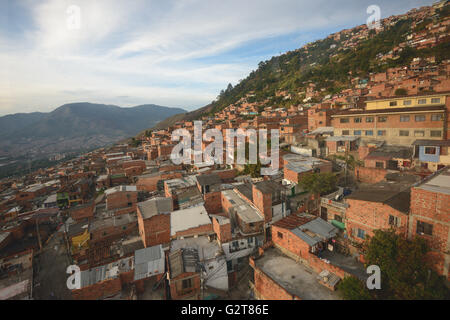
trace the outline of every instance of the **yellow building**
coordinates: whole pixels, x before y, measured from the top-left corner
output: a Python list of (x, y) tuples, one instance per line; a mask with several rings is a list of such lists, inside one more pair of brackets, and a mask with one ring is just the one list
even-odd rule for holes
[(83, 233), (79, 235), (73, 236), (71, 240), (72, 244), (72, 253), (76, 253), (83, 249), (88, 248), (89, 246), (90, 232), (89, 234), (88, 228), (86, 228)]
[(405, 107), (405, 108), (418, 107), (434, 106), (445, 105), (446, 101), (446, 96), (449, 94), (435, 94), (431, 95), (425, 95), (411, 96), (395, 98), (379, 99), (370, 101), (366, 101), (366, 110), (371, 110), (400, 108)]

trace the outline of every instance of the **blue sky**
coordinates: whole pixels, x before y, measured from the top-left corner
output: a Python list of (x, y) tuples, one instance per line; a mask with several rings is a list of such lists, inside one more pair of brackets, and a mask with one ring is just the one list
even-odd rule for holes
[[(235, 84), (257, 68), (259, 62), (293, 49), (337, 31), (366, 23), (368, 5), (379, 5), (382, 18), (395, 14), (401, 14), (412, 8), (433, 4), (433, 1), (403, 0), (306, 1), (302, 0), (202, 0), (159, 1), (149, 0), (119, 1), (113, 0), (0, 0), (0, 115), (22, 112), (50, 111), (65, 103), (84, 101), (129, 106), (151, 103), (192, 110), (211, 102), (228, 83)], [(79, 15), (69, 9), (74, 7), (79, 9)]]

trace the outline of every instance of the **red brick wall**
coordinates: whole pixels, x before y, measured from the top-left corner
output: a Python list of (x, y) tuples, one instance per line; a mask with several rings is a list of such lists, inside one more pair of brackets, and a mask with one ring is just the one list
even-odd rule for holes
[(264, 221), (256, 222), (251, 226), (250, 223), (245, 222), (240, 219), (238, 215), (236, 217), (237, 223), (242, 232), (249, 234), (260, 233), (264, 231)]
[[(444, 271), (444, 254), (449, 251), (448, 242), (450, 230), (450, 195), (428, 191), (417, 188), (411, 188), (411, 222), (408, 234), (411, 237), (420, 236), (427, 240), (427, 241), (434, 252), (436, 267), (439, 273), (450, 279), (450, 275), (448, 271), (449, 266), (448, 265)], [(419, 235), (416, 233), (417, 221), (421, 221), (433, 225), (432, 235)]]
[(136, 186), (138, 191), (145, 191), (152, 192), (157, 190), (157, 182), (160, 180), (167, 180), (171, 179), (180, 178), (183, 176), (180, 172), (172, 172), (170, 173), (162, 173), (159, 175), (148, 177), (139, 177), (137, 183), (136, 181)]
[(141, 167), (137, 166), (135, 167), (129, 167), (125, 169), (125, 173), (127, 177), (133, 177), (139, 175), (140, 175), (146, 170)]
[(94, 203), (93, 201), (91, 206), (87, 206), (73, 207), (70, 209), (70, 214), (72, 218), (73, 219), (77, 221), (83, 220), (83, 219), (87, 218), (91, 218), (93, 217), (94, 209)]
[(203, 196), (205, 202), (204, 205), (205, 208), (209, 214), (216, 214), (221, 212), (222, 210), (221, 195), (221, 191), (216, 191), (218, 192), (213, 192), (205, 193)]
[(349, 237), (357, 241), (361, 241), (363, 240), (352, 234), (353, 228), (358, 228), (366, 231), (366, 235), (373, 236), (373, 231), (379, 229), (390, 229), (389, 220), (390, 215), (394, 216), (400, 219), (400, 225), (396, 228), (398, 232), (406, 237), (407, 233), (408, 217), (409, 216), (387, 205), (381, 203), (350, 199), (345, 200), (349, 205), (346, 211), (346, 227), (349, 233)]
[(118, 226), (111, 226), (97, 229), (93, 231), (91, 231), (91, 241), (94, 242), (99, 241), (105, 238), (118, 238), (132, 233), (138, 230), (138, 226), (136, 222), (132, 222), (124, 225)]
[(260, 270), (256, 268), (254, 272), (254, 276), (255, 294), (256, 298), (262, 300), (299, 300), (300, 298), (296, 296), (289, 293), (283, 288), (274, 281), (267, 275)]
[(358, 151), (358, 155), (360, 160), (362, 160), (370, 153), (376, 149), (375, 147), (363, 146), (359, 146)]
[(214, 171), (224, 182), (228, 181), (232, 181), (235, 178), (236, 174), (236, 170), (234, 169), (229, 169), (231, 170), (226, 170)]
[(93, 285), (76, 290), (72, 290), (72, 296), (74, 300), (97, 300), (103, 297), (108, 296), (114, 295), (120, 292), (122, 288), (120, 278), (116, 278), (107, 280), (97, 283), (93, 284)]
[(270, 194), (264, 194), (259, 190), (257, 189), (255, 185), (252, 185), (253, 201), (254, 204), (260, 211), (264, 216), (264, 221), (267, 223), (271, 221), (272, 219), (272, 195)]
[(231, 241), (232, 239), (231, 228), (231, 224), (229, 223), (223, 224), (219, 224), (216, 218), (212, 218), (213, 227), (213, 231), (217, 234), (218, 239), (221, 243), (225, 243)]
[[(309, 256), (309, 245), (303, 241), (302, 241), (290, 231), (273, 225), (271, 229), (272, 229), (272, 240), (275, 245), (283, 248), (287, 250), (295, 255), (305, 259)], [(280, 233), (282, 237), (278, 234)]]
[(148, 219), (143, 220), (138, 208), (138, 216), (139, 234), (140, 234), (145, 247), (150, 247), (155, 245), (169, 243), (170, 241), (170, 214), (162, 214), (154, 216)]
[(355, 175), (357, 180), (361, 182), (368, 183), (376, 183), (384, 180), (385, 177), (387, 173), (387, 169), (375, 168), (359, 167), (355, 168)]
[(172, 238), (175, 239), (181, 237), (187, 237), (196, 235), (209, 234), (213, 233), (213, 227), (212, 223), (204, 225), (177, 232)]
[[(386, 169), (388, 165), (388, 160), (370, 159), (365, 159), (364, 162), (364, 166), (365, 168), (369, 168)], [(377, 163), (382, 163), (383, 165), (383, 167), (381, 168), (377, 168)]]
[[(199, 297), (200, 291), (200, 278), (199, 274), (195, 273), (184, 273), (175, 278), (170, 280), (170, 292), (172, 300), (178, 300), (195, 296)], [(188, 289), (182, 289), (182, 279), (192, 278), (192, 287)]]
[(295, 183), (298, 183), (298, 173), (295, 172), (290, 170), (285, 166), (284, 165), (283, 171), (284, 175), (284, 179), (288, 180)]
[[(136, 209), (137, 197), (137, 192), (128, 192), (122, 191), (124, 192), (116, 192), (107, 196), (106, 202), (106, 206), (107, 210), (111, 210), (121, 208), (131, 208)], [(128, 204), (131, 203), (131, 205)]]

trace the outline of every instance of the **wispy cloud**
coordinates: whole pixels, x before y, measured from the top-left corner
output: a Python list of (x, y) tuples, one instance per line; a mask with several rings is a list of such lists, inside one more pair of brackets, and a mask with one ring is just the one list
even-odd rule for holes
[[(48, 111), (64, 103), (76, 101), (88, 101), (129, 106), (141, 103), (152, 103), (189, 108), (199, 107), (210, 102), (227, 83), (236, 83), (256, 67), (259, 61), (289, 49), (302, 46), (303, 42), (343, 28), (365, 23), (367, 17), (366, 9), (373, 1), (337, 1), (333, 3), (323, 0), (310, 1), (304, 0), (253, 0), (203, 1), (195, 0), (165, 1), (73, 0), (21, 1), (7, 0), (0, 4), (0, 9), (9, 21), (0, 25), (0, 114), (40, 110)], [(413, 7), (429, 4), (433, 1), (383, 1), (378, 1), (383, 16), (404, 12)], [(67, 8), (74, 5), (80, 8), (80, 29), (68, 29), (68, 20), (72, 17)]]

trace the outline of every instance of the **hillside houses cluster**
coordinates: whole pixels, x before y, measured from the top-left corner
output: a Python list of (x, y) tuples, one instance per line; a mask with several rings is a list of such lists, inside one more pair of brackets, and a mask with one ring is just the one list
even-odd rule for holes
[[(73, 299), (340, 299), (336, 286), (344, 277), (353, 276), (364, 281), (367, 277), (361, 243), (376, 230), (394, 229), (405, 238), (421, 237), (430, 243), (436, 271), (449, 281), (450, 193), (450, 60), (437, 64), (434, 59), (417, 57), (409, 65), (372, 74), (366, 79), (352, 78), (352, 86), (336, 94), (326, 96), (313, 82), (307, 86), (303, 103), (281, 108), (270, 101), (252, 102), (253, 91), (215, 114), (201, 117), (203, 130), (214, 128), (225, 134), (226, 129), (276, 129), (280, 131), (279, 172), (271, 176), (252, 176), (244, 173), (246, 165), (230, 164), (174, 164), (170, 157), (176, 142), (172, 141), (172, 131), (182, 128), (194, 134), (194, 120), (181, 120), (164, 129), (148, 131), (137, 148), (126, 143), (96, 150), (50, 168), (42, 169), (20, 177), (6, 178), (0, 181), (0, 299), (34, 299), (42, 286), (58, 287)], [(431, 18), (434, 10), (446, 2), (430, 7), (415, 9), (403, 15), (383, 19), (381, 26), (393, 25), (398, 19), (413, 18), (412, 30), (427, 21), (422, 31), (410, 33), (407, 45), (430, 48), (448, 39), (448, 20), (435, 24)], [(338, 184), (331, 193), (318, 195), (303, 189), (301, 182), (308, 174), (333, 173), (340, 177)], [(60, 274), (64, 281), (37, 284), (48, 250), (61, 257)], [(351, 49), (370, 34), (367, 27), (362, 26), (329, 35)], [(73, 264), (80, 268), (80, 288), (66, 289), (66, 267)], [(378, 60), (394, 59), (405, 46), (401, 44), (387, 55), (380, 55)], [(294, 94), (280, 90), (276, 95), (288, 101)], [(202, 142), (202, 151), (208, 143)]]

